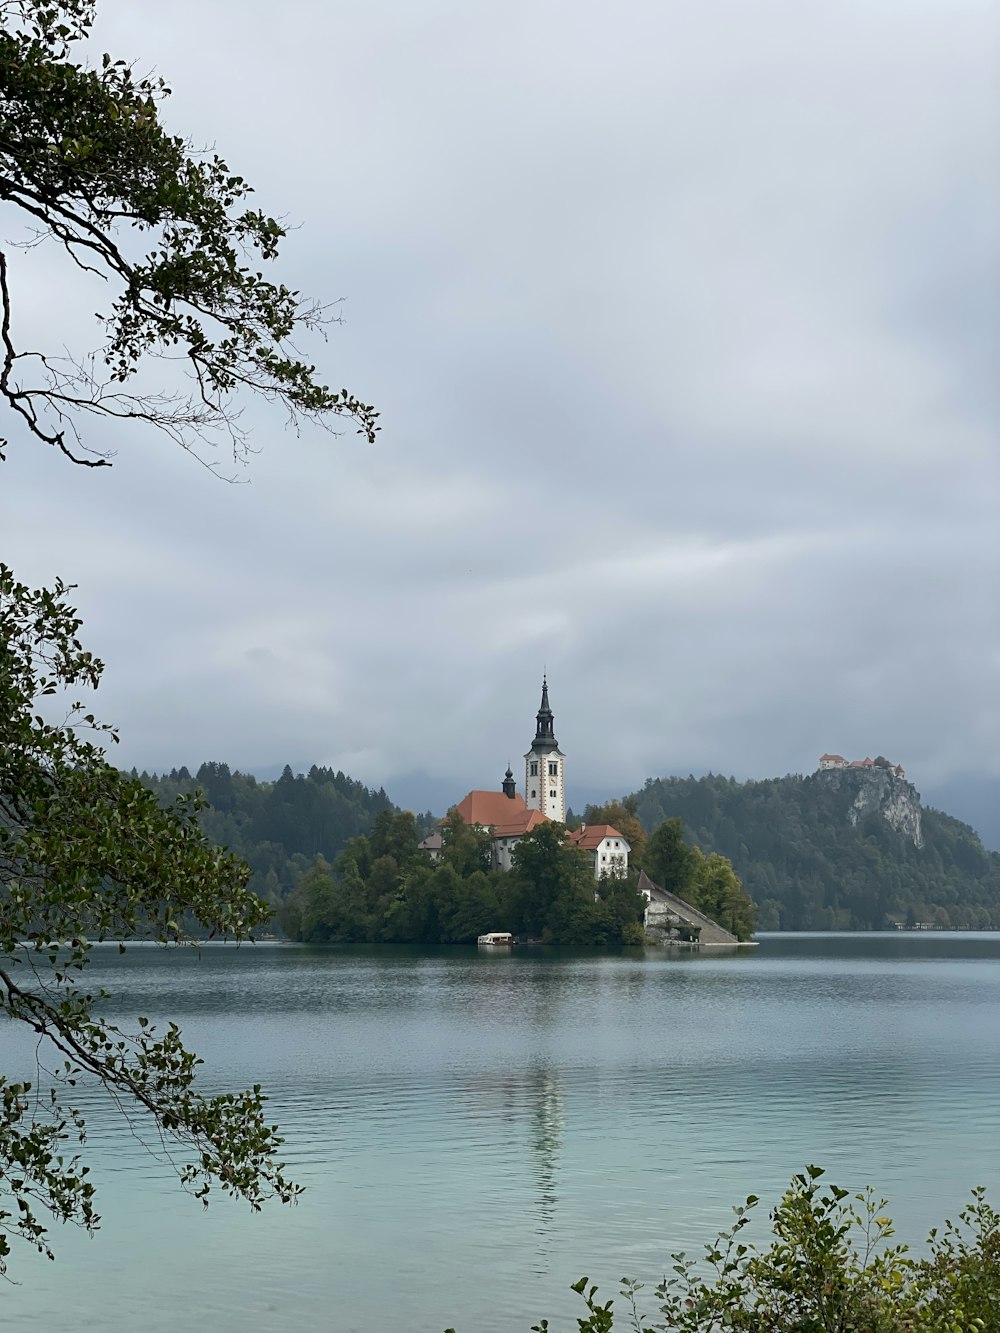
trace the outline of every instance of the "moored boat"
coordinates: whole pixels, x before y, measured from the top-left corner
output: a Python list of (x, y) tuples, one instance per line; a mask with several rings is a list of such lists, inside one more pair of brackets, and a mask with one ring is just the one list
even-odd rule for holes
[(489, 932), (479, 936), (477, 942), (479, 947), (486, 948), (509, 948), (513, 946), (514, 942), (514, 938), (512, 934), (508, 932)]

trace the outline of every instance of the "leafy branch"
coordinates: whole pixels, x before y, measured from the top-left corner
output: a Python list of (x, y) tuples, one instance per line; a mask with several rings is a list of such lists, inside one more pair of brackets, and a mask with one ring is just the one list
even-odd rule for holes
[(269, 1197), (291, 1202), (298, 1192), (278, 1158), (282, 1142), (276, 1126), (267, 1123), (261, 1088), (207, 1097), (196, 1085), (200, 1060), (185, 1048), (176, 1024), (159, 1033), (141, 1016), (133, 1033), (103, 1020), (82, 982), (94, 942), (138, 936), (168, 944), (191, 943), (186, 923), (195, 922), (198, 934), (245, 941), (269, 917), (269, 908), (248, 889), (249, 867), (205, 842), (196, 820), (201, 801), (184, 797), (165, 809), (139, 781), (121, 773), (106, 760), (103, 746), (117, 737), (75, 702), (59, 725), (47, 722), (40, 711), (69, 688), (97, 686), (103, 666), (79, 641), (80, 621), (66, 600), (67, 586), (31, 591), (0, 564), (0, 1012), (30, 1028), (54, 1067), (38, 1064), (47, 1088), (0, 1079), (0, 1267), (3, 1272), (11, 1236), (25, 1239), (50, 1256), (46, 1215), (94, 1230), (99, 1223), (87, 1170), (65, 1148), (71, 1138), (85, 1142), (85, 1122), (66, 1098), (82, 1078), (103, 1088), (135, 1129), (140, 1118), (150, 1125), (185, 1186), (206, 1203), (214, 1183), (258, 1208)]
[[(240, 422), (239, 396), (247, 391), (284, 406), (291, 424), (351, 419), (370, 443), (375, 441), (378, 413), (350, 391), (329, 389), (296, 347), (296, 334), (322, 331), (333, 319), (332, 310), (265, 276), (263, 266), (274, 260), (287, 229), (248, 202), (252, 188), (217, 155), (197, 153), (190, 143), (165, 131), (159, 108), (170, 92), (163, 80), (137, 77), (129, 64), (104, 54), (97, 69), (72, 58), (93, 27), (95, 0), (0, 0), (0, 196), (32, 229), (26, 245), (53, 243), (76, 268), (101, 281), (111, 299), (98, 320), (104, 343), (82, 359), (17, 346), (9, 257), (0, 249), (0, 396), (31, 436), (84, 467), (108, 466), (110, 454), (85, 440), (79, 423), (88, 416), (143, 422), (202, 459), (201, 446), (226, 439), (234, 459), (246, 460), (249, 439)], [(190, 387), (150, 394), (135, 382), (149, 356), (180, 362)]]

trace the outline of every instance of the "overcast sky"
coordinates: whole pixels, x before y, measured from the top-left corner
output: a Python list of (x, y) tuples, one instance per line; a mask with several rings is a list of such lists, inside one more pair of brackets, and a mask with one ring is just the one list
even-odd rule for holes
[[(280, 275), (322, 299), (344, 298), (344, 322), (314, 354), (329, 378), (382, 409), (380, 442), (285, 432), (281, 416), (249, 404), (258, 453), (242, 485), (226, 486), (157, 437), (123, 440), (113, 471), (89, 473), (16, 438), (0, 471), (1, 553), (29, 582), (76, 581), (88, 644), (109, 663), (98, 712), (121, 727), (120, 762), (158, 769), (214, 758), (257, 773), (324, 762), (435, 809), (522, 766), (545, 667), (571, 792), (629, 791), (649, 776), (711, 769), (748, 777), (811, 770), (822, 751), (890, 756), (925, 790), (964, 774), (1000, 778), (1000, 438), (1000, 10), (994, 0), (535, 0), (516, 2), (172, 0), (157, 6), (102, 0), (99, 45), (168, 79), (167, 124), (220, 152), (256, 185), (259, 204), (299, 225), (287, 240)], [(22, 331), (85, 348), (95, 293), (80, 292), (54, 254), (33, 253), (14, 276)]]

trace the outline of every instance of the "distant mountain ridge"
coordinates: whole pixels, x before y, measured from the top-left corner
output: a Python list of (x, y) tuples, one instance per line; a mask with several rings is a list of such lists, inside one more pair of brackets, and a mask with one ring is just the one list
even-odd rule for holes
[[(849, 769), (748, 782), (717, 776), (650, 779), (633, 797), (639, 819), (649, 831), (665, 818), (681, 817), (688, 842), (729, 858), (760, 909), (759, 929), (877, 928), (899, 923), (1000, 929), (1000, 854), (987, 850), (971, 826), (922, 804), (912, 784), (880, 769)], [(371, 789), (340, 772), (313, 766), (307, 774), (294, 774), (287, 765), (275, 782), (261, 781), (219, 763), (204, 763), (193, 776), (186, 768), (141, 777), (164, 800), (202, 787), (211, 805), (200, 817), (209, 839), (246, 857), (254, 871), (253, 888), (277, 906), (317, 854), (332, 862), (351, 838), (369, 832), (379, 811), (398, 809), (384, 789)], [(435, 821), (428, 813), (417, 822), (428, 830)]]
[(638, 817), (648, 831), (666, 818), (681, 817), (688, 841), (728, 857), (760, 910), (760, 929), (878, 929), (897, 924), (1000, 928), (1000, 855), (986, 849), (970, 825), (922, 805), (914, 786), (888, 769), (851, 768), (742, 783), (723, 777), (649, 779), (633, 797)]

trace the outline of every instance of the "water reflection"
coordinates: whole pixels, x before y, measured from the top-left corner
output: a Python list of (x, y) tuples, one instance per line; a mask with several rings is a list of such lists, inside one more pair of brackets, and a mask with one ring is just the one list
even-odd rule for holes
[(558, 1200), (557, 1173), (565, 1126), (565, 1091), (563, 1078), (551, 1068), (538, 1067), (532, 1073), (531, 1079), (535, 1110), (532, 1141), (535, 1159), (535, 1174), (537, 1186), (536, 1235), (546, 1238), (553, 1228)]
[[(177, 1017), (213, 1088), (263, 1082), (288, 1140), (288, 1163), (308, 1188), (299, 1209), (252, 1218), (225, 1206), (201, 1217), (122, 1135), (120, 1121), (94, 1100), (90, 1141), (107, 1229), (93, 1245), (60, 1235), (60, 1262), (3, 1293), (10, 1326), (61, 1328), (71, 1306), (81, 1328), (174, 1333), (173, 1274), (184, 1271), (186, 1291), (215, 1333), (274, 1333), (292, 1326), (328, 1328), (331, 1310), (346, 1312), (340, 1326), (367, 1333), (404, 1322), (415, 1333), (436, 1333), (448, 1324), (482, 1333), (527, 1327), (544, 1311), (571, 1327), (576, 1311), (566, 1285), (586, 1270), (607, 1286), (626, 1270), (656, 1280), (671, 1249), (695, 1250), (729, 1220), (729, 1205), (752, 1191), (772, 1202), (795, 1169), (818, 1160), (846, 1187), (872, 1183), (889, 1196), (901, 1236), (916, 1240), (980, 1180), (1000, 1195), (1000, 1023), (1000, 939), (949, 936), (776, 937), (750, 954), (677, 958), (536, 950), (495, 958), (457, 949), (429, 956), (407, 949), (310, 949), (273, 945), (241, 950), (95, 952), (93, 985), (108, 988), (115, 1016)], [(0, 1026), (0, 1066), (9, 1074), (32, 1049)], [(160, 1255), (164, 1289), (147, 1261)]]
[(563, 1073), (554, 1066), (536, 1063), (526, 1069), (479, 1073), (463, 1082), (462, 1097), (466, 1117), (475, 1127), (467, 1132), (471, 1138), (485, 1119), (491, 1126), (498, 1145), (505, 1144), (508, 1151), (494, 1162), (498, 1186), (509, 1183), (511, 1177), (527, 1176), (539, 1257), (548, 1254), (546, 1242), (556, 1228), (559, 1198), (558, 1175), (566, 1123), (566, 1088)]

